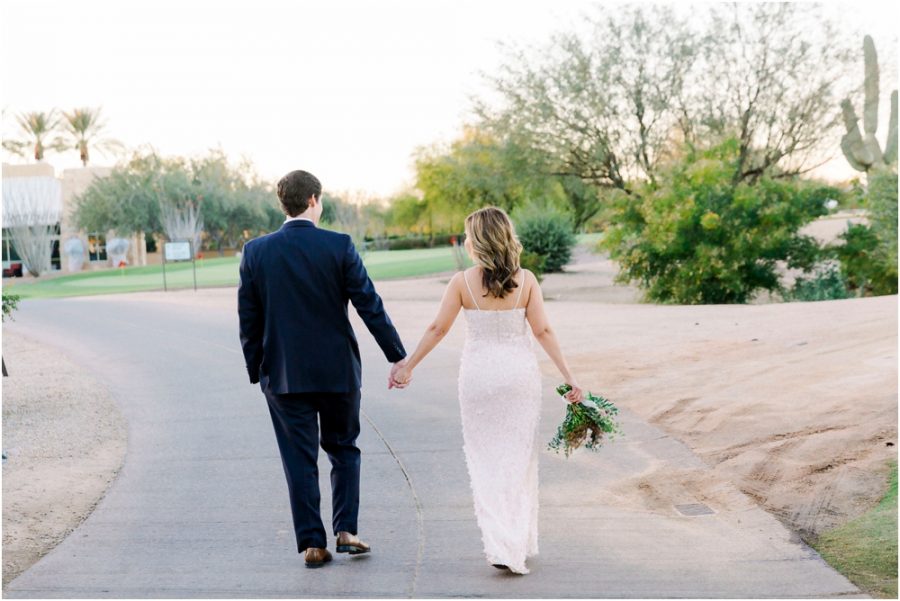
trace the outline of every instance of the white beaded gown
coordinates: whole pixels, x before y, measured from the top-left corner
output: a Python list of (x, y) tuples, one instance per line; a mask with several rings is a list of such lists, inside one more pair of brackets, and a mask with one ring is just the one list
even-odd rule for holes
[(473, 495), (475, 513), (488, 563), (505, 565), (513, 572), (527, 575), (526, 558), (538, 554), (538, 446), (536, 441), (541, 399), (541, 376), (525, 316), (525, 307), (518, 307), (524, 285), (524, 270), (515, 308), (506, 310), (480, 310), (467, 278), (466, 284), (476, 309), (465, 309), (466, 333), (460, 364), (458, 387), (465, 457)]

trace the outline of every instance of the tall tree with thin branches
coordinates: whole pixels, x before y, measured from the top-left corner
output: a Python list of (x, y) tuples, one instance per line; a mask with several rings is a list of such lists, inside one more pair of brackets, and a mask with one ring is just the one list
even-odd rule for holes
[(806, 173), (828, 158), (830, 148), (834, 148), (840, 119), (835, 107), (844, 89), (844, 75), (852, 55), (834, 23), (821, 16), (816, 4), (767, 2), (705, 5), (688, 19), (671, 6), (651, 4), (599, 5), (583, 33), (558, 33), (548, 45), (512, 50), (497, 74), (487, 79), (494, 96), (477, 99), (474, 108), (483, 126), (500, 138), (545, 156), (549, 174), (576, 177), (593, 186), (617, 189), (633, 195), (639, 182), (655, 183), (657, 172), (676, 156), (682, 143), (697, 152), (735, 137), (740, 142), (733, 183), (753, 183), (765, 176), (788, 177)]
[(52, 246), (56, 234), (61, 212), (61, 182), (53, 177), (7, 177), (2, 180), (4, 236), (8, 233), (17, 253), (30, 274), (36, 278), (51, 269)]

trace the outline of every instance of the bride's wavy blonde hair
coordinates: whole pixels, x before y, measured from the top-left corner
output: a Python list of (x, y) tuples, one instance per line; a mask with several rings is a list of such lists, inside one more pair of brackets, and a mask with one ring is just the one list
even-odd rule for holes
[(523, 248), (516, 235), (514, 225), (508, 216), (502, 209), (493, 206), (480, 209), (468, 215), (465, 221), (465, 232), (472, 245), (474, 262), (482, 268), (482, 283), (490, 295), (501, 298), (519, 286), (513, 277), (520, 267), (520, 256)]

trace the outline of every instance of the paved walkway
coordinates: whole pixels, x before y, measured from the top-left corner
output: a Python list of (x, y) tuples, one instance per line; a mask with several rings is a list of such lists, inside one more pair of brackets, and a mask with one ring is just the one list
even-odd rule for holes
[[(355, 322), (364, 354), (363, 430), (359, 442), (363, 452), (361, 534), (373, 547), (372, 555), (353, 558), (341, 554), (325, 569), (307, 571), (295, 549), (285, 481), (265, 401), (258, 388), (248, 385), (238, 343), (233, 291), (201, 291), (210, 298), (204, 305), (176, 302), (192, 292), (24, 302), (15, 322), (3, 325), (7, 334), (21, 333), (65, 349), (73, 359), (107, 382), (129, 422), (128, 450), (123, 471), (91, 516), (55, 549), (8, 586), (7, 597), (423, 597), (436, 596), (541, 597), (805, 597), (860, 596), (857, 589), (777, 521), (723, 481), (734, 502), (701, 515), (683, 515), (700, 501), (683, 489), (668, 511), (604, 506), (593, 500), (603, 488), (651, 467), (705, 470), (706, 466), (681, 443), (625, 411), (621, 415), (627, 435), (598, 454), (581, 453), (567, 460), (547, 451), (541, 457), (540, 556), (530, 562), (532, 574), (518, 577), (493, 570), (483, 558), (464, 461), (456, 393), (459, 335), (437, 349), (419, 369), (410, 389), (388, 392), (384, 385), (388, 366), (360, 322)], [(555, 382), (546, 380), (541, 440), (549, 440), (562, 413), (551, 392)], [(321, 466), (324, 518), (329, 521), (328, 466), (323, 453)]]

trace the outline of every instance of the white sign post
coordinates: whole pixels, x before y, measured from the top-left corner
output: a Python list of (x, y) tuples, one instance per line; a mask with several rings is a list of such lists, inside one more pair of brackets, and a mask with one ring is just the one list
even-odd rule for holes
[(165, 242), (163, 252), (163, 269), (164, 291), (167, 291), (166, 264), (169, 262), (192, 261), (193, 273), (194, 290), (197, 291), (196, 272), (196, 263), (194, 255), (192, 241), (176, 241), (174, 242)]

